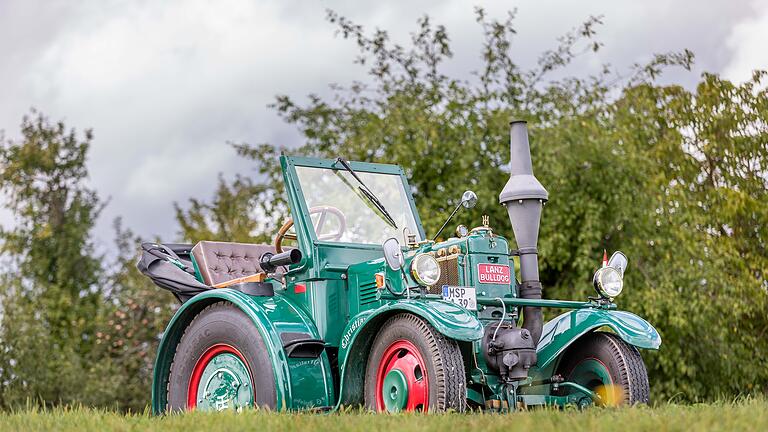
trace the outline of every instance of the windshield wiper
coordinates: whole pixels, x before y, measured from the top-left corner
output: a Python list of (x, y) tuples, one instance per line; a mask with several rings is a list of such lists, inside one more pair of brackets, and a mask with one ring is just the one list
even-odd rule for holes
[(368, 199), (381, 214), (386, 222), (394, 228), (397, 229), (397, 225), (396, 223), (390, 214), (386, 209), (383, 204), (358, 176), (356, 173), (342, 157), (338, 157), (337, 162), (341, 164), (354, 178), (360, 185), (358, 188), (361, 193)]

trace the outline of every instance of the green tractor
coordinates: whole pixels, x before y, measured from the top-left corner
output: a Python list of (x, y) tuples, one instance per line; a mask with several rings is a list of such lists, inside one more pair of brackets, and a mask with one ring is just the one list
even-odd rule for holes
[[(662, 340), (652, 325), (632, 313), (617, 310), (612, 300), (621, 293), (628, 258), (618, 251), (593, 275), (597, 296), (584, 301), (542, 300), (537, 258), (537, 243), (541, 210), (549, 195), (532, 173), (526, 122), (511, 122), (511, 177), (498, 198), (508, 210), (517, 248), (492, 230), (487, 219), (471, 230), (462, 225), (445, 242), (436, 240), (458, 210), (476, 204), (478, 197), (469, 190), (438, 233), (429, 238), (422, 227), (405, 173), (399, 166), (302, 157), (280, 156), (291, 217), (276, 234), (273, 245), (202, 241), (194, 245), (145, 243), (138, 268), (158, 285), (173, 292), (183, 303), (166, 328), (158, 349), (152, 391), (153, 412), (267, 407), (278, 410), (334, 410), (342, 406), (363, 406), (376, 412), (478, 410), (505, 412), (537, 406), (625, 405), (649, 402), (649, 380), (639, 349), (658, 349)], [(569, 310), (544, 324), (542, 307)], [(519, 276), (515, 272), (514, 257), (519, 260)]]

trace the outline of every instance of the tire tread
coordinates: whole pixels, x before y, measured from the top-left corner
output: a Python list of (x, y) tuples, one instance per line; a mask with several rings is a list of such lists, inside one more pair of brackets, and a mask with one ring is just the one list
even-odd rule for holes
[[(466, 408), (466, 378), (463, 359), (460, 349), (456, 341), (449, 339), (420, 317), (409, 313), (402, 313), (389, 318), (382, 326), (383, 331), (377, 336), (374, 346), (378, 343), (381, 337), (385, 337), (387, 328), (397, 325), (405, 325), (415, 329), (422, 335), (430, 351), (436, 378), (437, 404), (434, 408), (430, 407), (428, 411), (456, 411), (463, 412)], [(366, 388), (374, 384), (370, 382), (372, 375), (370, 369), (366, 373)], [(375, 407), (375, 403), (367, 399), (366, 404), (370, 407)], [(369, 357), (368, 368), (372, 367)]]
[(582, 357), (587, 353), (591, 354), (597, 351), (596, 346), (606, 346), (618, 365), (619, 384), (624, 388), (622, 405), (650, 404), (650, 389), (647, 370), (638, 349), (624, 341), (615, 334), (604, 332), (594, 332), (584, 336), (578, 341), (578, 345), (573, 346), (566, 352), (557, 373), (569, 373), (569, 369)]

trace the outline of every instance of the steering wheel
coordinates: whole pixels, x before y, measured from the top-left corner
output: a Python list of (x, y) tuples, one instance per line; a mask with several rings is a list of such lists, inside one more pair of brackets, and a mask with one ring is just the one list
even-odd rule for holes
[[(343, 235), (346, 229), (346, 219), (342, 211), (335, 207), (331, 206), (319, 206), (308, 209), (310, 216), (316, 213), (320, 215), (314, 228), (316, 233), (322, 232), (322, 229), (327, 219), (327, 215), (331, 214), (337, 218), (338, 222), (338, 228), (336, 232), (322, 234), (318, 236), (318, 240), (325, 241), (338, 241)], [(283, 252), (282, 243), (283, 240), (297, 240), (296, 234), (287, 233), (294, 224), (293, 219), (288, 219), (278, 231), (275, 237), (274, 245), (277, 254)]]

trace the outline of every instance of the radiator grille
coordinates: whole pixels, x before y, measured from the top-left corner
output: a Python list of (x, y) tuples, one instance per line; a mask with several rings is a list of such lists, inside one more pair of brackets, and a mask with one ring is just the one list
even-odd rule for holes
[(448, 285), (457, 286), (462, 285), (459, 280), (459, 273), (458, 262), (459, 254), (455, 254), (444, 257), (437, 258), (438, 263), (441, 271), (441, 275), (437, 283), (427, 288), (429, 293), (438, 294), (442, 294), (442, 285)]

